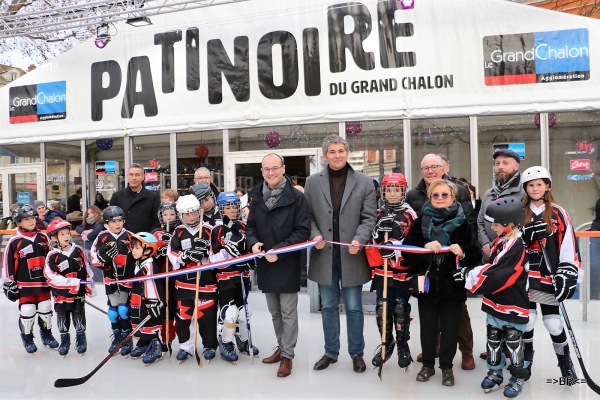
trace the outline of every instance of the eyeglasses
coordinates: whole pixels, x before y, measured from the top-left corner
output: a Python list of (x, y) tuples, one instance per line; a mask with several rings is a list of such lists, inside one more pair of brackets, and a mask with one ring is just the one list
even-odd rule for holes
[(440, 165), (435, 165), (431, 166), (426, 166), (421, 168), (421, 169), (423, 172), (427, 172), (429, 170), (433, 171), (433, 172), (438, 170), (438, 169), (443, 167)]
[(270, 168), (266, 167), (261, 168), (261, 170), (263, 173), (270, 174), (272, 171), (272, 173), (276, 173), (283, 167), (278, 166)]
[(440, 199), (440, 198), (444, 200), (449, 199), (447, 198), (451, 195), (450, 194), (445, 192), (443, 193), (433, 193), (431, 197), (436, 200)]
[(209, 180), (211, 179), (210, 176), (205, 176), (203, 177), (194, 177), (194, 181), (205, 180)]

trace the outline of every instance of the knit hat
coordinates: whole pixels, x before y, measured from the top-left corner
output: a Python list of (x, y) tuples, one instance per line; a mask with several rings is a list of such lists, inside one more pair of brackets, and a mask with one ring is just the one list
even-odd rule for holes
[(41, 200), (35, 200), (33, 204), (33, 207), (37, 209), (37, 207), (42, 206), (46, 206), (44, 202)]

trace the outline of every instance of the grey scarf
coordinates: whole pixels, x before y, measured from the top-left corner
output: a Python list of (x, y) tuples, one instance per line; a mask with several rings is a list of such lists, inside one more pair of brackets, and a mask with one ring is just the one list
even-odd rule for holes
[(498, 199), (502, 195), (504, 191), (511, 187), (520, 185), (520, 174), (518, 171), (514, 176), (505, 183), (501, 185), (496, 181), (496, 183), (493, 189), (495, 197), (495, 199)]
[(284, 178), (282, 182), (278, 186), (271, 190), (268, 186), (266, 180), (263, 185), (263, 200), (265, 204), (269, 210), (273, 208), (277, 202), (283, 191), (288, 181)]

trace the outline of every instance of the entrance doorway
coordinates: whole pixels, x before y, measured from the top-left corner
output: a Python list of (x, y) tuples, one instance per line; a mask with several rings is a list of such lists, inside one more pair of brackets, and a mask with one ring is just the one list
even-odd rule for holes
[(0, 195), (0, 212), (2, 212), (1, 218), (9, 216), (11, 205), (16, 203), (33, 205), (34, 201), (39, 199), (43, 200), (45, 198), (44, 181), (42, 174), (42, 163), (30, 163), (28, 164), (20, 164), (12, 166), (5, 166), (0, 168), (0, 184), (1, 188)]

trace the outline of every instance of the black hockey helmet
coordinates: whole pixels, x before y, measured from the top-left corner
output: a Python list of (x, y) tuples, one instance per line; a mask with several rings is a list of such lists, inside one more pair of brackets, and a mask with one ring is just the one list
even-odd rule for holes
[(200, 203), (208, 197), (212, 197), (216, 205), (216, 200), (213, 192), (210, 186), (203, 182), (199, 182), (192, 185), (189, 189), (189, 193), (194, 195)]
[(525, 213), (523, 205), (517, 198), (511, 197), (505, 197), (492, 201), (487, 207), (485, 213), (485, 219), (492, 223), (498, 223), (504, 226), (508, 226), (508, 224), (512, 222), (517, 226), (523, 225)]
[(36, 210), (31, 206), (27, 204), (19, 206), (15, 208), (12, 214), (12, 222), (17, 223), (26, 218), (35, 216), (35, 217), (39, 216)]
[(103, 210), (102, 217), (104, 222), (107, 223), (110, 221), (120, 220), (124, 220), (124, 215), (123, 211), (120, 207), (116, 206), (109, 206)]
[(163, 212), (170, 209), (174, 210), (175, 214), (175, 220), (169, 222), (169, 226), (170, 230), (172, 230), (177, 226), (181, 224), (181, 222), (178, 215), (176, 207), (177, 203), (175, 202), (168, 201), (167, 202), (163, 202), (160, 206), (157, 214), (160, 224), (165, 226), (166, 228), (166, 223), (163, 222)]

